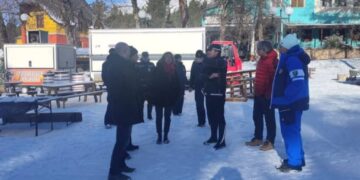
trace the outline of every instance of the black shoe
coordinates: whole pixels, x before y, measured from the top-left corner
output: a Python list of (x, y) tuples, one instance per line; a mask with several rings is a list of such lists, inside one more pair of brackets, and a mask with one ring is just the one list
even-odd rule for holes
[(135, 171), (135, 168), (132, 168), (125, 165), (126, 166), (121, 167), (120, 171), (121, 169), (121, 172), (127, 173), (131, 173)]
[(220, 142), (216, 143), (216, 145), (214, 147), (215, 150), (219, 150), (226, 147), (226, 146), (225, 142), (219, 143)]
[(217, 143), (217, 139), (213, 138), (210, 138), (202, 144), (207, 145), (209, 145), (213, 143)]
[(168, 138), (164, 138), (163, 143), (165, 144), (169, 144), (170, 142)]
[(114, 175), (110, 175), (109, 173), (108, 180), (131, 180), (131, 177), (128, 176), (123, 174)]
[(162, 144), (162, 140), (161, 136), (158, 136), (158, 138), (156, 142), (156, 144)]
[(205, 127), (205, 124), (199, 124), (196, 126), (201, 127)]
[[(306, 166), (305, 160), (303, 158), (301, 166), (304, 167)], [(288, 163), (288, 159), (284, 159), (283, 162), (284, 163), (288, 164), (286, 163)]]
[(131, 158), (130, 154), (126, 152), (125, 155), (125, 159), (127, 160), (131, 159)]
[(278, 170), (282, 172), (287, 173), (291, 171), (295, 171), (299, 172), (302, 171), (302, 167), (300, 166), (294, 166), (290, 165), (286, 162), (283, 162), (280, 167), (277, 167)]
[(139, 149), (139, 146), (137, 145), (129, 145), (126, 150), (129, 151), (134, 151)]

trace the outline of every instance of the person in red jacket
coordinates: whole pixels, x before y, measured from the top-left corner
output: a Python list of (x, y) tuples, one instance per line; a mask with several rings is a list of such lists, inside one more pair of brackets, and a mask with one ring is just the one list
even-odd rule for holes
[[(278, 61), (277, 54), (274, 50), (270, 41), (261, 41), (257, 43), (257, 52), (260, 58), (257, 64), (256, 70), (255, 85), (255, 93), (253, 111), (253, 118), (255, 129), (254, 136), (251, 141), (245, 143), (249, 146), (260, 146), (261, 144), (260, 150), (266, 151), (274, 148), (274, 143), (276, 131), (275, 114), (274, 109), (270, 108), (271, 97), (272, 91), (272, 87), (274, 76), (276, 69)], [(265, 141), (263, 143), (263, 118), (265, 115), (265, 119), (267, 131), (267, 136)]]

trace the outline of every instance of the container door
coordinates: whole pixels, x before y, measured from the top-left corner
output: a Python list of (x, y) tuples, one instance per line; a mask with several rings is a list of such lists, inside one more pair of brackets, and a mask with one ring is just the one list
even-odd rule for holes
[(10, 46), (5, 49), (6, 53), (7, 68), (53, 68), (54, 66), (54, 55), (53, 48), (50, 46)]

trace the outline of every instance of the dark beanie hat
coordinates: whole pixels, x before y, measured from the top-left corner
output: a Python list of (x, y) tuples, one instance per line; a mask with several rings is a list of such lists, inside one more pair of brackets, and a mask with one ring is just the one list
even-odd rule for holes
[(195, 54), (196, 59), (197, 58), (201, 58), (204, 57), (204, 54), (202, 50), (197, 50)]
[(145, 52), (142, 52), (141, 56), (145, 58), (148, 58), (149, 57), (149, 53), (147, 51), (143, 51)]
[(183, 57), (179, 54), (175, 54), (174, 57), (175, 60), (181, 60), (182, 58)]
[(132, 46), (130, 46), (130, 55), (132, 56), (136, 54), (138, 54), (138, 52), (136, 48)]
[(215, 50), (219, 52), (221, 52), (221, 46), (218, 44), (212, 44), (208, 46), (207, 51), (214, 49)]
[(115, 48), (110, 48), (109, 51), (110, 55), (112, 53), (114, 53), (116, 52)]

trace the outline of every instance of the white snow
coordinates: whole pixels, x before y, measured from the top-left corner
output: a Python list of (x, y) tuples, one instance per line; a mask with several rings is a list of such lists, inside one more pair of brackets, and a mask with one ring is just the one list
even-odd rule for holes
[[(276, 150), (265, 152), (244, 145), (244, 142), (252, 138), (254, 126), (252, 120), (252, 99), (245, 103), (227, 102), (226, 107), (227, 135), (226, 133), (227, 148), (215, 152), (211, 146), (205, 146), (201, 143), (209, 137), (209, 127), (203, 128), (196, 127), (197, 121), (193, 93), (187, 93), (185, 102), (183, 115), (179, 117), (172, 117), (172, 121), (170, 133), (170, 145), (159, 145), (155, 144), (156, 137), (155, 122), (147, 120), (142, 124), (134, 126), (133, 135), (134, 144), (140, 145), (140, 150), (131, 153), (132, 159), (128, 161), (128, 165), (137, 168), (135, 173), (129, 175), (136, 180), (187, 180), (224, 179), (228, 180), (251, 179), (359, 179), (360, 143), (358, 139), (360, 132), (359, 110), (360, 98), (360, 86), (340, 83), (335, 80), (337, 73), (348, 74), (349, 67), (340, 61), (313, 61), (309, 66), (317, 68), (310, 82), (311, 100), (311, 109), (303, 114), (302, 133), (307, 166), (299, 173), (282, 174), (274, 168), (280, 164), (280, 159), (285, 157), (284, 146), (278, 125), (276, 141)], [(20, 180), (25, 179), (48, 180), (98, 180), (107, 178), (111, 154), (115, 139), (115, 128), (105, 129), (103, 123), (103, 118), (107, 102), (95, 103), (91, 100), (86, 103), (80, 102), (75, 98), (68, 102), (66, 109), (56, 109), (56, 111), (79, 111), (83, 113), (83, 122), (72, 124), (68, 127), (63, 123), (57, 123), (54, 131), (49, 132), (49, 124), (41, 124), (40, 136), (35, 137), (33, 128), (27, 124), (8, 124), (0, 128), (0, 180)], [(243, 67), (252, 67), (251, 63)]]

